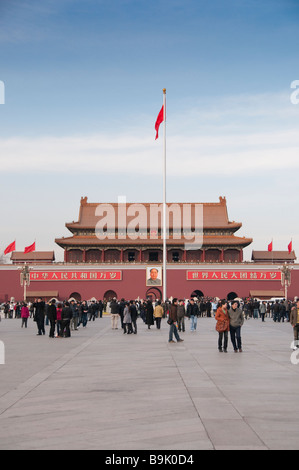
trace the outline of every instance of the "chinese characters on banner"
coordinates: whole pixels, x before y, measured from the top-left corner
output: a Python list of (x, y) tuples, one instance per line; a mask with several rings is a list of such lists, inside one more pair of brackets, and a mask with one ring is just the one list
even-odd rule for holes
[(261, 280), (269, 281), (274, 280), (281, 281), (281, 271), (219, 271), (198, 271), (193, 270), (191, 271), (187, 271), (187, 280), (202, 280), (200, 281), (209, 280), (231, 280), (254, 280), (263, 281)]
[(104, 280), (113, 281), (118, 281), (122, 280), (122, 271), (34, 271), (30, 273), (30, 281), (88, 281), (95, 280), (99, 281)]

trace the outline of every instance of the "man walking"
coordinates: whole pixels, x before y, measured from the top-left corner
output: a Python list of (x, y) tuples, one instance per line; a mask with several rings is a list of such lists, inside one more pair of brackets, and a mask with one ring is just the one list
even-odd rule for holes
[(242, 324), (243, 326), (244, 320), (243, 313), (237, 301), (233, 301), (231, 307), (228, 311), (230, 326), (230, 335), (232, 344), (235, 352), (242, 352), (241, 329)]
[(169, 338), (169, 343), (174, 343), (173, 338), (173, 333), (178, 343), (179, 342), (183, 342), (184, 340), (180, 338), (179, 333), (178, 335), (177, 320), (177, 311), (178, 299), (174, 298), (172, 304), (170, 308), (169, 319), (168, 321), (172, 323), (170, 323)]
[(180, 333), (182, 331), (185, 332), (185, 323), (184, 319), (186, 311), (185, 313), (185, 309), (184, 302), (181, 298), (177, 307), (178, 329)]

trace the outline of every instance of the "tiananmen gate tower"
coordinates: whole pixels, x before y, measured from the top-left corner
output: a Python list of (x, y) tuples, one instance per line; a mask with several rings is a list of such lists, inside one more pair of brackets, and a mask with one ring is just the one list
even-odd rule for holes
[[(12, 253), (13, 265), (0, 265), (0, 301), (14, 300), (23, 300), (23, 289), (20, 283), (20, 265), (25, 262), (30, 267), (30, 285), (27, 289), (27, 301), (39, 296), (45, 299), (55, 298), (61, 300), (72, 298), (80, 300), (119, 298), (131, 299), (162, 298), (162, 262), (163, 250), (162, 227), (162, 203), (128, 203), (122, 200), (117, 203), (89, 203), (87, 197), (81, 197), (78, 220), (65, 224), (71, 235), (54, 239), (64, 251), (64, 262), (55, 262), (54, 252), (38, 252), (26, 255), (16, 252)], [(167, 297), (189, 298), (193, 295), (218, 298), (253, 297), (265, 298), (284, 297), (284, 288), (282, 284), (282, 267), (286, 262), (292, 269), (292, 281), (288, 291), (290, 299), (298, 295), (299, 265), (295, 264), (295, 253), (279, 252), (279, 256), (264, 256), (262, 252), (256, 252), (251, 261), (243, 261), (243, 250), (252, 244), (252, 238), (237, 236), (242, 223), (229, 220), (226, 197), (220, 197), (217, 203), (167, 203)], [(196, 228), (200, 234), (200, 242), (192, 243)]]

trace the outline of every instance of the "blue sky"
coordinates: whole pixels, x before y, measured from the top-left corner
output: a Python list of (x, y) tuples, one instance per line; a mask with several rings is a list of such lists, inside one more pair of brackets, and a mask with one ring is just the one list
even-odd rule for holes
[(162, 197), (162, 139), (155, 141), (154, 122), (162, 104), (162, 88), (167, 87), (167, 123), (168, 201), (218, 202), (219, 196), (227, 196), (229, 219), (244, 222), (239, 234), (254, 238), (254, 243), (245, 251), (245, 258), (250, 259), (252, 249), (265, 249), (273, 237), (275, 249), (285, 250), (292, 236), (294, 249), (299, 253), (298, 190), (299, 105), (291, 104), (291, 82), (299, 78), (299, 41), (298, 37), (299, 5), (296, 0), (174, 0), (170, 1), (96, 0), (2, 0), (0, 4), (0, 80), (5, 84), (5, 104), (0, 104), (1, 212), (1, 229), (0, 250), (16, 238), (18, 251), (36, 239), (38, 250), (55, 249), (57, 258), (61, 260), (62, 252), (54, 243), (54, 238), (69, 234), (63, 224), (78, 218), (80, 196), (88, 196), (90, 202), (116, 202), (119, 195), (126, 195), (128, 201), (160, 201)]

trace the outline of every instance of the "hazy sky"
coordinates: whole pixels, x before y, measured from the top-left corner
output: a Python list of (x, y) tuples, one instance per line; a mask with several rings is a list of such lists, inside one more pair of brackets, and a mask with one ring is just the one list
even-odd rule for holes
[(126, 195), (127, 201), (157, 202), (162, 200), (162, 137), (155, 142), (154, 124), (162, 103), (162, 88), (167, 88), (167, 201), (218, 202), (220, 196), (226, 196), (230, 220), (242, 222), (243, 226), (237, 235), (254, 238), (253, 244), (244, 251), (245, 259), (250, 259), (252, 249), (265, 250), (273, 237), (274, 249), (285, 250), (292, 237), (294, 250), (299, 253), (298, 191), (299, 157), (299, 105), (291, 102), (292, 82), (299, 79), (299, 4), (296, 0), (44, 0), (0, 0), (0, 79), (5, 87), (5, 104), (0, 104), (1, 212), (0, 251), (16, 238), (18, 252), (36, 239), (37, 250), (55, 250), (57, 259), (62, 260), (62, 250), (55, 245), (54, 238), (70, 234), (63, 224), (77, 220), (81, 196), (88, 196), (89, 202), (117, 202), (119, 195)]

